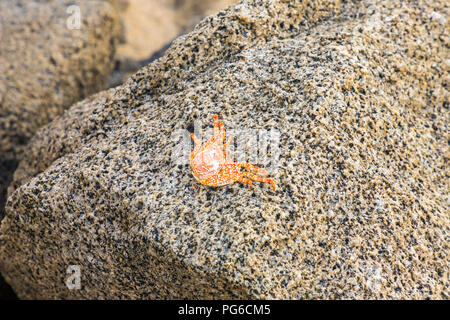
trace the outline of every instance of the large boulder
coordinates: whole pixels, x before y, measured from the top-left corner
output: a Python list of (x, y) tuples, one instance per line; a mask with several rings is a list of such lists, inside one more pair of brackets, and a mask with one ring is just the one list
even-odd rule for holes
[[(449, 92), (446, 83), (448, 28), (446, 1), (320, 1), (246, 0), (202, 21), (193, 32), (176, 40), (163, 56), (138, 72), (123, 85), (98, 94), (78, 103), (36, 134), (15, 175), (0, 232), (0, 271), (21, 298), (356, 298), (448, 299), (448, 176), (446, 172)], [(198, 125), (210, 129), (215, 112), (234, 132), (267, 132), (272, 138), (267, 154), (270, 164), (261, 161), (279, 186), (275, 193), (267, 185), (255, 183), (253, 191), (240, 183), (214, 188), (197, 184), (179, 146), (188, 131), (200, 131)], [(257, 146), (264, 154), (262, 139)]]
[(111, 5), (106, 2), (96, 1), (56, 1), (44, 0), (36, 1), (14, 0), (0, 1), (0, 220), (2, 216), (6, 192), (10, 177), (30, 138), (42, 125), (46, 124), (75, 102), (105, 87), (107, 79), (114, 66), (113, 58), (120, 31), (116, 14)]

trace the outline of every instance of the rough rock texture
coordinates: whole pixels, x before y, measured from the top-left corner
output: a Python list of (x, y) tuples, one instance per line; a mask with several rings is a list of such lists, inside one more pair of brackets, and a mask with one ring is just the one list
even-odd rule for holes
[[(104, 88), (107, 78), (113, 67), (113, 58), (119, 31), (116, 14), (109, 3), (97, 1), (39, 1), (8, 0), (0, 2), (0, 180), (0, 220), (4, 205), (4, 198), (9, 178), (29, 139), (39, 127), (53, 119), (69, 106), (90, 94)], [(70, 5), (77, 5), (80, 9), (81, 21), (80, 30), (68, 28), (67, 21), (73, 12), (67, 11)]]
[[(436, 1), (272, 1), (247, 0), (201, 22), (192, 33), (177, 39), (163, 57), (148, 65), (120, 87), (97, 94), (76, 105), (36, 134), (16, 174), (0, 231), (0, 270), (21, 298), (356, 298), (449, 299), (448, 129), (449, 118), (448, 65), (448, 1)], [(178, 142), (170, 138), (177, 129), (192, 129), (194, 120), (210, 127), (212, 114), (218, 113), (228, 128), (280, 130), (278, 170), (271, 172), (279, 188), (273, 193), (269, 186), (256, 183), (253, 190), (238, 182), (218, 189), (196, 184), (187, 164), (178, 164), (171, 155)], [(81, 290), (70, 290), (64, 285), (68, 265), (79, 265), (81, 273)]]

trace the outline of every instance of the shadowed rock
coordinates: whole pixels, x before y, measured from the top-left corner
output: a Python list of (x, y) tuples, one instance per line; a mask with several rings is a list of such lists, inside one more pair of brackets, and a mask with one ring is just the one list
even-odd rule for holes
[[(0, 235), (0, 270), (21, 298), (359, 298), (448, 299), (448, 238), (449, 217), (445, 208), (448, 185), (447, 159), (448, 97), (445, 74), (448, 6), (445, 1), (375, 1), (371, 2), (309, 1), (257, 1), (247, 0), (201, 22), (192, 33), (176, 39), (165, 55), (140, 71), (123, 85), (95, 95), (77, 104), (37, 133), (15, 174)], [(173, 134), (198, 122), (209, 128), (216, 112), (230, 129), (279, 130), (277, 169), (270, 172), (279, 187), (275, 193), (266, 185), (255, 183), (253, 191), (238, 183), (215, 189), (196, 184), (187, 163), (178, 163), (173, 155), (177, 142)], [(81, 290), (68, 290), (65, 284), (69, 265), (80, 266)]]

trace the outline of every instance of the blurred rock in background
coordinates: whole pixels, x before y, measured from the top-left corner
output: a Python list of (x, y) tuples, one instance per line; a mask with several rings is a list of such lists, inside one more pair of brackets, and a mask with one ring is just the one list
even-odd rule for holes
[(197, 23), (206, 16), (217, 12), (226, 8), (238, 0), (220, 0), (216, 1), (204, 0), (122, 0), (120, 5), (121, 9), (121, 19), (123, 23), (124, 33), (123, 41), (118, 48), (116, 58), (116, 67), (109, 81), (109, 87), (113, 87), (119, 85), (141, 67), (160, 57), (169, 46), (172, 40), (178, 36), (192, 31)]

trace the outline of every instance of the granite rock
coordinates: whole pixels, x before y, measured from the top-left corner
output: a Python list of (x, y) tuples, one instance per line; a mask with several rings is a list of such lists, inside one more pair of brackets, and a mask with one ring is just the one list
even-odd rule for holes
[(121, 13), (125, 31), (123, 44), (119, 45), (117, 53), (127, 59), (132, 59), (138, 61), (146, 59), (173, 39), (180, 35), (191, 31), (195, 26), (203, 17), (217, 12), (225, 8), (238, 0), (217, 0), (213, 1), (207, 0), (128, 0), (126, 9)]
[[(176, 39), (165, 55), (142, 69), (121, 86), (100, 93), (78, 103), (36, 134), (15, 175), (0, 232), (0, 271), (21, 298), (147, 298), (404, 299), (449, 299), (448, 131), (448, 1), (320, 1), (246, 0), (202, 21), (192, 33)], [(188, 164), (174, 157), (178, 143), (173, 133), (196, 130), (196, 123), (210, 129), (212, 115), (217, 113), (228, 128), (279, 132), (277, 166), (270, 173), (279, 187), (275, 193), (266, 185), (255, 183), (253, 191), (239, 183), (216, 188), (196, 184)], [(81, 289), (69, 290), (65, 284), (71, 264), (80, 268)]]
[[(38, 128), (49, 122), (72, 104), (97, 91), (104, 89), (108, 77), (113, 67), (113, 58), (120, 30), (118, 26), (116, 14), (109, 3), (98, 1), (57, 1), (43, 0), (37, 1), (8, 0), (0, 2), (0, 169), (0, 211), (3, 210), (5, 191), (16, 163), (20, 158), (28, 141)], [(76, 23), (73, 4), (79, 8), (80, 18), (79, 30)]]

